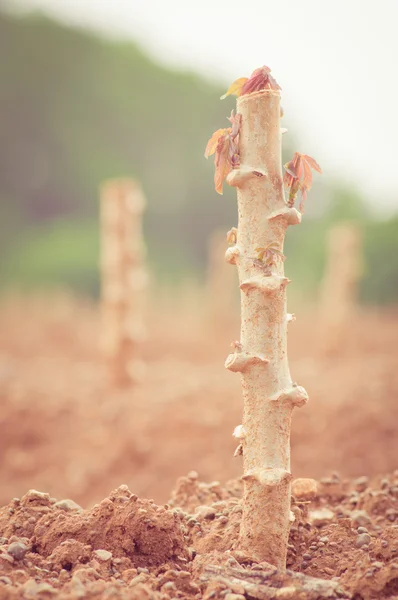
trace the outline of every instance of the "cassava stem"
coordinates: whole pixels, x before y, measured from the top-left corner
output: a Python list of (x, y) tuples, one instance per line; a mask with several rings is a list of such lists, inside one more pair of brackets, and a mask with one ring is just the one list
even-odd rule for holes
[[(237, 434), (242, 445), (244, 472), (244, 492), (243, 513), (240, 534), (240, 547), (256, 559), (269, 562), (281, 569), (285, 569), (290, 520), (291, 485), (290, 460), (290, 432), (292, 411), (295, 406), (302, 406), (308, 399), (306, 391), (291, 381), (287, 353), (287, 326), (290, 319), (286, 309), (286, 287), (289, 281), (284, 275), (283, 248), (287, 226), (300, 223), (301, 215), (296, 209), (287, 205), (284, 196), (281, 157), (280, 90), (268, 89), (243, 95), (237, 99), (237, 114), (241, 115), (239, 138), (240, 165), (228, 175), (227, 182), (237, 188), (239, 220), (236, 243), (227, 250), (226, 260), (237, 266), (241, 293), (241, 333), (240, 342), (226, 360), (226, 368), (241, 373), (244, 404), (243, 423)], [(258, 249), (270, 248), (277, 249), (268, 263), (259, 259)]]
[(102, 349), (114, 384), (121, 385), (128, 384), (140, 378), (139, 345), (145, 333), (144, 320), (145, 292), (148, 284), (148, 275), (144, 262), (145, 249), (142, 232), (142, 216), (145, 206), (145, 199), (138, 183), (129, 179), (107, 180), (101, 187), (101, 285)]

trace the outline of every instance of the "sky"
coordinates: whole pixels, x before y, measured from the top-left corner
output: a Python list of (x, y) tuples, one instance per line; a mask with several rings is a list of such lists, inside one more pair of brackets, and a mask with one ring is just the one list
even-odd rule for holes
[(398, 161), (396, 148), (398, 140), (398, 80), (395, 72), (398, 55), (398, 0), (335, 0), (328, 2), (317, 0), (247, 0), (239, 2), (223, 0), (7, 0), (13, 8), (40, 9), (64, 22), (97, 30), (109, 36), (132, 39), (163, 64), (196, 71), (227, 86), (236, 78), (249, 75), (257, 67), (267, 63), (282, 88), (282, 103), (285, 113), (284, 126), (293, 131), (299, 143), (298, 151), (314, 156), (323, 168), (324, 176), (328, 178), (338, 177), (355, 184), (368, 199), (375, 213), (391, 214), (398, 211)]

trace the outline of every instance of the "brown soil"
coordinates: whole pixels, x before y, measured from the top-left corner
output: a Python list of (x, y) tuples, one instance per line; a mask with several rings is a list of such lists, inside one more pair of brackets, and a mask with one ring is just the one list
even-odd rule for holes
[[(292, 507), (295, 518), (291, 532), (287, 576), (278, 575), (269, 565), (253, 564), (235, 549), (241, 513), (240, 458), (232, 459), (235, 446), (231, 433), (241, 418), (240, 379), (223, 370), (223, 361), (238, 330), (236, 320), (221, 329), (206, 325), (199, 309), (176, 310), (174, 314), (152, 309), (148, 338), (141, 350), (146, 366), (140, 385), (115, 390), (97, 352), (98, 313), (92, 305), (61, 296), (49, 302), (46, 297), (4, 303), (0, 311), (0, 451), (3, 457), (0, 466), (0, 547), (0, 598), (106, 598), (113, 599), (224, 598), (231, 600), (258, 598), (398, 598), (398, 488), (396, 423), (398, 415), (397, 314), (362, 313), (353, 321), (339, 353), (333, 357), (321, 354), (315, 315), (298, 314), (289, 336), (292, 375), (310, 394), (310, 404), (294, 413), (292, 437), (293, 476), (320, 478), (317, 491), (311, 498), (297, 496)], [(179, 480), (175, 489), (171, 491), (181, 473), (198, 470), (202, 484), (195, 473)], [(47, 491), (50, 495), (26, 491), (33, 488)], [(117, 490), (103, 500), (113, 487)]]
[(140, 500), (124, 484), (91, 509), (85, 510), (70, 500), (57, 501), (48, 494), (32, 490), (19, 499), (15, 498), (0, 511), (0, 599), (28, 598), (71, 600), (77, 598), (147, 599), (196, 598), (236, 600), (250, 599), (297, 598), (304, 600), (326, 598), (391, 598), (398, 596), (398, 489), (398, 470), (392, 475), (373, 479), (340, 480), (337, 476), (320, 481), (311, 501), (299, 495), (293, 499), (292, 508), (295, 519), (291, 528), (288, 556), (288, 572), (284, 575), (266, 563), (256, 564), (235, 548), (241, 517), (241, 484), (237, 479), (224, 485), (200, 483), (195, 472), (179, 479), (169, 504), (158, 506), (151, 500)]

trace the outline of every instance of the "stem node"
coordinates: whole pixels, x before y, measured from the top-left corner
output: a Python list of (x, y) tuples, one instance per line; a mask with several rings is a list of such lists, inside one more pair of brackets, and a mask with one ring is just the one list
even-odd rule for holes
[(226, 251), (225, 256), (225, 260), (230, 264), (236, 264), (237, 259), (241, 253), (239, 248), (238, 245), (236, 245), (229, 247)]
[(243, 187), (246, 182), (252, 179), (263, 179), (264, 181), (268, 178), (265, 170), (261, 168), (254, 167), (245, 165), (242, 165), (237, 168), (231, 171), (226, 180), (229, 185), (233, 187)]
[(295, 225), (301, 223), (302, 215), (297, 209), (288, 207), (289, 206), (284, 206), (284, 207), (273, 212), (268, 216), (268, 220), (271, 221), (278, 219), (284, 219), (287, 225)]
[(294, 385), (290, 388), (285, 388), (279, 391), (268, 398), (269, 401), (278, 402), (290, 402), (294, 406), (300, 407), (307, 403), (309, 398), (307, 393), (305, 389), (301, 386)]
[(263, 355), (259, 354), (252, 354), (245, 352), (236, 352), (229, 355), (225, 362), (225, 367), (229, 370), (233, 372), (246, 372), (251, 366), (261, 364), (268, 364), (269, 360)]
[(267, 294), (271, 294), (278, 291), (286, 286), (290, 281), (287, 277), (276, 275), (272, 275), (270, 276), (265, 276), (261, 277), (257, 276), (244, 280), (240, 285), (240, 289), (246, 293), (252, 289), (257, 289), (262, 291)]
[(292, 480), (292, 474), (288, 471), (284, 469), (280, 468), (264, 468), (262, 469), (253, 469), (245, 473), (242, 478), (245, 481), (255, 480), (262, 485), (268, 487), (276, 487), (287, 483)]

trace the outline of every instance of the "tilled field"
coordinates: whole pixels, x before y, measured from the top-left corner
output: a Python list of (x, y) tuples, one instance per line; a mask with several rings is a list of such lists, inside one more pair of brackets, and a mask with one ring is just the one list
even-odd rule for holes
[[(232, 456), (236, 445), (231, 432), (240, 422), (242, 409), (239, 377), (224, 371), (223, 363), (231, 341), (237, 338), (238, 323), (215, 328), (197, 310), (151, 311), (147, 339), (140, 350), (145, 366), (140, 383), (126, 389), (114, 389), (98, 353), (98, 315), (92, 305), (63, 296), (50, 301), (46, 297), (3, 304), (0, 314), (0, 399), (1, 500), (0, 533), (0, 598), (126, 598), (225, 597), (230, 600), (245, 598), (307, 598), (336, 597), (377, 598), (398, 596), (398, 548), (397, 469), (398, 376), (397, 313), (361, 313), (353, 320), (337, 354), (324, 354), (315, 314), (299, 314), (289, 333), (292, 378), (308, 390), (311, 403), (293, 413), (292, 460), (293, 477), (319, 478), (318, 493), (309, 499), (296, 498), (293, 507), (296, 520), (292, 527), (288, 561), (289, 568), (305, 576), (289, 574), (284, 578), (265, 565), (252, 564), (234, 548), (240, 520), (240, 459)], [(329, 580), (320, 592), (309, 576)], [(195, 473), (175, 483), (181, 475), (193, 469), (199, 473), (200, 484)], [(32, 488), (50, 495), (27, 491)]]

